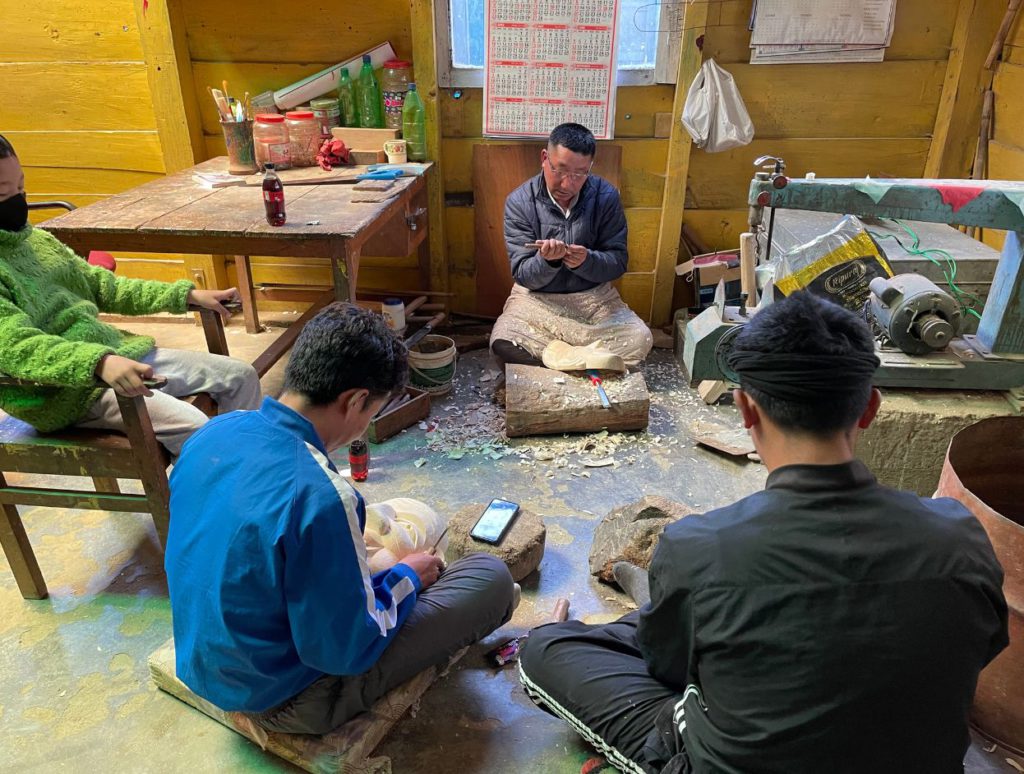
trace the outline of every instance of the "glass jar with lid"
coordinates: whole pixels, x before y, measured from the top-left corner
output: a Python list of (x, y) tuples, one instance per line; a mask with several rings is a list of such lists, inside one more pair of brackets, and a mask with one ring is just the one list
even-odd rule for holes
[(309, 110), (299, 110), (286, 113), (285, 119), (291, 150), (291, 164), (296, 167), (307, 167), (317, 165), (316, 159), (321, 143), (321, 127), (313, 112)]
[(337, 127), (341, 127), (339, 99), (330, 98), (319, 98), (311, 100), (311, 108), (320, 126), (321, 137), (326, 139), (331, 137), (331, 129)]
[(402, 111), (406, 92), (408, 91), (408, 83), (413, 80), (411, 63), (403, 60), (393, 59), (385, 62), (381, 81), (385, 114), (384, 119), (386, 128), (397, 129), (402, 129)]
[(253, 132), (255, 159), (258, 167), (262, 168), (266, 163), (273, 163), (277, 170), (288, 169), (291, 165), (291, 148), (288, 131), (284, 116), (277, 114), (256, 114)]

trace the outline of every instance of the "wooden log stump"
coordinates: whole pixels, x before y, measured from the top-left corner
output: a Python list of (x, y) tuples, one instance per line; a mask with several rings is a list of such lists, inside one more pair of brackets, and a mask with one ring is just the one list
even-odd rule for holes
[(596, 388), (585, 375), (569, 374), (544, 368), (520, 365), (508, 365), (506, 372), (506, 433), (510, 437), (581, 432), (642, 430), (648, 426), (650, 398), (643, 376), (638, 373), (602, 374), (603, 385), (611, 403), (611, 408), (603, 408)]

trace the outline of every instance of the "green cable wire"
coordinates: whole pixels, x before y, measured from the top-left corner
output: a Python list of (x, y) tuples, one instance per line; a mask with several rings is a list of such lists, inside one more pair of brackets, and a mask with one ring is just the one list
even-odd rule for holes
[[(929, 261), (938, 267), (942, 273), (948, 286), (964, 312), (972, 315), (981, 320), (981, 314), (974, 308), (975, 304), (985, 306), (979, 297), (959, 287), (955, 282), (958, 266), (956, 259), (947, 251), (938, 248), (920, 249), (920, 237), (904, 221), (897, 219), (893, 219), (913, 241), (913, 245), (907, 248), (897, 235), (885, 234), (869, 231), (870, 235), (878, 240), (893, 239), (909, 254), (922, 257)], [(946, 260), (944, 264), (930, 254), (939, 254)]]

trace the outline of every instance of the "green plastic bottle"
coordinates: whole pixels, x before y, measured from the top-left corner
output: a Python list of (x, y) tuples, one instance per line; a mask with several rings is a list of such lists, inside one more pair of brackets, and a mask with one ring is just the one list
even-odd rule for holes
[(356, 103), (353, 88), (353, 83), (347, 69), (341, 69), (340, 78), (340, 82), (338, 88), (338, 99), (340, 111), (340, 117), (341, 125), (347, 127), (354, 127), (358, 126), (358, 118), (356, 108)]
[(357, 95), (359, 126), (370, 128), (384, 128), (380, 91), (374, 73), (370, 55), (364, 55), (358, 83)]
[(407, 156), (409, 161), (426, 161), (424, 106), (418, 94), (415, 83), (409, 83), (402, 112), (403, 137), (407, 144)]

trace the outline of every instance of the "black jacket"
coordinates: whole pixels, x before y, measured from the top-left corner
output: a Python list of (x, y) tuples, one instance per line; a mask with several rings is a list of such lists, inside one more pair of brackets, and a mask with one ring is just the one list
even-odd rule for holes
[[(507, 197), (505, 208), (504, 234), (513, 277), (517, 283), (531, 290), (549, 293), (571, 293), (584, 291), (619, 278), (627, 269), (627, 226), (624, 211), (618, 191), (610, 183), (595, 175), (590, 175), (581, 189), (578, 200), (567, 218), (551, 199), (547, 191), (543, 173), (521, 185)], [(556, 239), (590, 248), (587, 260), (574, 270), (560, 262), (551, 263), (542, 258), (536, 250), (525, 248), (525, 244), (544, 239)]]
[(788, 466), (772, 472), (765, 490), (709, 514), (688, 516), (666, 528), (651, 565), (652, 604), (641, 612), (638, 638), (651, 675), (685, 694), (675, 717), (694, 772), (816, 774), (900, 772), (959, 773), (969, 742), (967, 717), (979, 671), (1007, 645), (1007, 606), (1001, 590), (1003, 574), (983, 528), (964, 506), (952, 499), (927, 499), (881, 487), (861, 462), (832, 466)]

